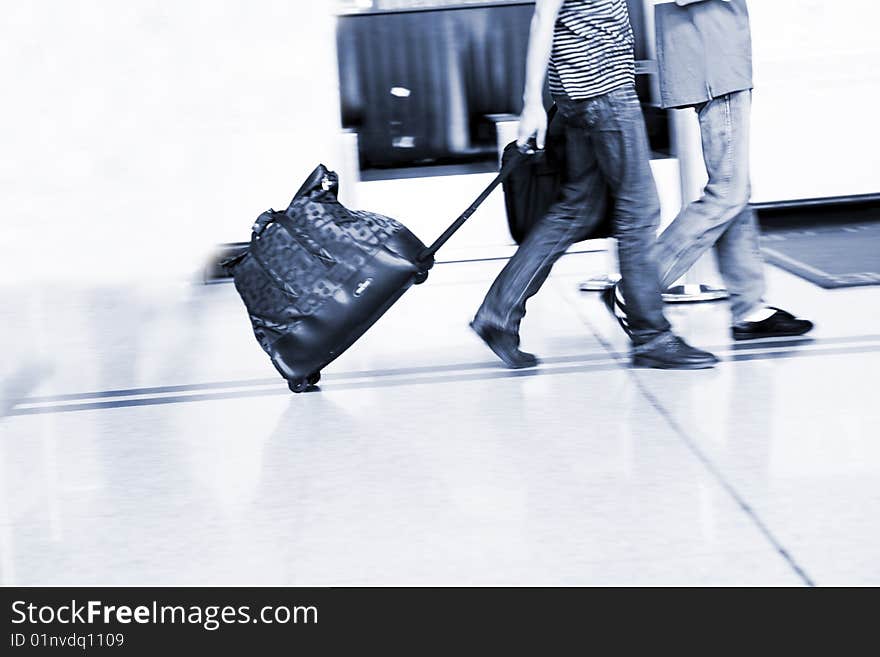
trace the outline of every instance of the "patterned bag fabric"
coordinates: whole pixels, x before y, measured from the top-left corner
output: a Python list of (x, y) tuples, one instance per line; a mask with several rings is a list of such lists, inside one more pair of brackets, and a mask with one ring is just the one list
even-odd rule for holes
[(318, 384), (322, 370), (347, 350), (387, 312), (410, 287), (426, 282), (437, 251), (444, 245), (517, 166), (524, 155), (509, 160), (495, 178), (461, 215), (428, 246), (398, 221), (375, 213), (349, 210), (338, 202), (338, 177), (321, 165), (311, 174), (284, 212), (268, 211), (261, 214), (254, 225), (250, 244), (224, 262), (248, 311), (255, 336), (292, 392), (301, 393)]
[(320, 307), (354, 276), (383, 244), (403, 227), (398, 221), (375, 213), (349, 210), (338, 201), (338, 177), (321, 165), (312, 173), (284, 212), (270, 210), (261, 214), (254, 225), (249, 248), (223, 264), (232, 271), (237, 289), (247, 307), (257, 340), (268, 353), (272, 344), (297, 321), (318, 311)]

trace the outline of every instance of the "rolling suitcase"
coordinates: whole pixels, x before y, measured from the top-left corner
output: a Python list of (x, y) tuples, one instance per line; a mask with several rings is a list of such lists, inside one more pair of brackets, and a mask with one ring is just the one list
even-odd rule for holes
[(429, 248), (397, 220), (374, 213), (350, 210), (337, 201), (338, 176), (320, 164), (304, 183), (284, 212), (269, 210), (261, 214), (253, 226), (249, 247), (223, 262), (248, 311), (255, 336), (292, 392), (301, 392), (320, 381), (320, 371), (353, 344), (411, 285), (424, 283), (434, 262), (434, 255), (502, 181), (519, 165), (525, 154), (509, 157), (496, 178)]

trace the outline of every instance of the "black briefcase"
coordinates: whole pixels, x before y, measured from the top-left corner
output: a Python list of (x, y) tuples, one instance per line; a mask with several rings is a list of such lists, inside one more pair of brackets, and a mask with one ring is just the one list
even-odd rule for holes
[(249, 314), (255, 336), (293, 392), (301, 392), (320, 381), (320, 370), (345, 351), (396, 302), (407, 289), (426, 280), (437, 250), (457, 231), (491, 192), (527, 157), (519, 153), (511, 157), (488, 187), (429, 248), (397, 220), (370, 212), (349, 210), (337, 200), (338, 176), (320, 164), (297, 192), (285, 212), (270, 210), (261, 214), (254, 225), (249, 246), (220, 264), (230, 273)]
[[(563, 121), (558, 118), (555, 104), (548, 112), (548, 127), (544, 150), (538, 151), (510, 173), (503, 184), (506, 211), (510, 233), (517, 244), (522, 244), (534, 225), (545, 215), (550, 207), (559, 197), (561, 187), (565, 179), (566, 157), (566, 139)], [(592, 230), (588, 229), (576, 237), (576, 241), (613, 236), (613, 219), (614, 205), (612, 196), (606, 186), (605, 192), (594, 199), (595, 207), (584, 209), (601, 213), (602, 219)], [(502, 156), (502, 165), (518, 157), (520, 152), (515, 141), (506, 146)]]

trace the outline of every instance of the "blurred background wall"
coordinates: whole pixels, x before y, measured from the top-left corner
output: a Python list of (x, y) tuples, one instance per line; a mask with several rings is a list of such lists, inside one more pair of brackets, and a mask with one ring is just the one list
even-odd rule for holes
[[(397, 166), (400, 152), (411, 165), (442, 150), (491, 162), (493, 136), (486, 114), (519, 111), (529, 3), (507, 2), (500, 7), (470, 7), (441, 20), (435, 12), (386, 17), (416, 23), (406, 28), (385, 22), (380, 39), (352, 30), (336, 30), (336, 13), (410, 8), (416, 0), (346, 0), (311, 2), (296, 0), (128, 0), (34, 0), (5, 4), (0, 29), (0, 74), (4, 83), (0, 111), (0, 243), (3, 280), (55, 279), (107, 281), (177, 277), (197, 271), (217, 243), (246, 241), (251, 218), (268, 206), (282, 207), (312, 167), (322, 161), (343, 174), (343, 197), (356, 187), (352, 139), (342, 135), (343, 117), (364, 143), (383, 142), (394, 157), (367, 165)], [(875, 36), (880, 10), (875, 0), (752, 0), (756, 78), (752, 157), (755, 202), (880, 193), (880, 132), (876, 128), (876, 109), (880, 103), (880, 41)], [(636, 32), (645, 32), (640, 0), (630, 0)], [(421, 122), (425, 140), (406, 141), (415, 118)], [(419, 5), (437, 7), (451, 2), (426, 0)], [(371, 71), (373, 87), (364, 87), (364, 71)], [(395, 85), (417, 93), (392, 95)], [(378, 108), (384, 125), (367, 116)], [(649, 127), (664, 120), (648, 114)]]
[(339, 17), (338, 40), (343, 123), (358, 132), (362, 167), (369, 168), (484, 159), (492, 160), (497, 150), (494, 125), (486, 117), (491, 114), (517, 113), (521, 110), (529, 22), (534, 8), (530, 4), (419, 12), (358, 14)]
[[(483, 161), (493, 163), (497, 149), (495, 121), (505, 114), (517, 115), (521, 112), (529, 29), (535, 3), (526, 1), (464, 2), (456, 0), (340, 0), (337, 36), (339, 58), (343, 125), (357, 132), (361, 167), (367, 170)], [(665, 115), (651, 110), (651, 93), (647, 78), (639, 78), (638, 83), (653, 144), (661, 150), (669, 145)], [(642, 0), (629, 0), (630, 15), (636, 36), (636, 59), (647, 59), (648, 36)], [(546, 104), (552, 103), (547, 93)]]
[(0, 113), (0, 210), (3, 220), (1, 265), (4, 281), (49, 278), (113, 281), (185, 275), (196, 270), (216, 244), (247, 239), (251, 220), (268, 205), (285, 206), (303, 178), (320, 160), (342, 169), (337, 68), (332, 3), (295, 0), (33, 0), (4, 4), (0, 28), (0, 79), (4, 80)]
[(880, 131), (877, 118), (880, 113), (880, 40), (877, 35), (880, 24), (880, 3), (873, 0), (751, 0), (749, 4), (753, 28), (755, 83), (752, 147), (753, 202), (767, 202), (880, 193)]

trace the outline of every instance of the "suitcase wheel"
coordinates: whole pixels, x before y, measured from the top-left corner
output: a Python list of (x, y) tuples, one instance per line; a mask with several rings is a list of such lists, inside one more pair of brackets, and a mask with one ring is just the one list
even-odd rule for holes
[(320, 381), (320, 372), (316, 372), (311, 374), (305, 379), (292, 380), (288, 381), (288, 388), (294, 393), (301, 393), (307, 390), (309, 387), (314, 386)]
[(288, 386), (290, 390), (294, 393), (302, 393), (310, 386), (306, 380), (292, 380), (288, 382)]
[(428, 271), (424, 272), (421, 272), (415, 275), (413, 281), (416, 286), (423, 283), (427, 280), (428, 276)]

